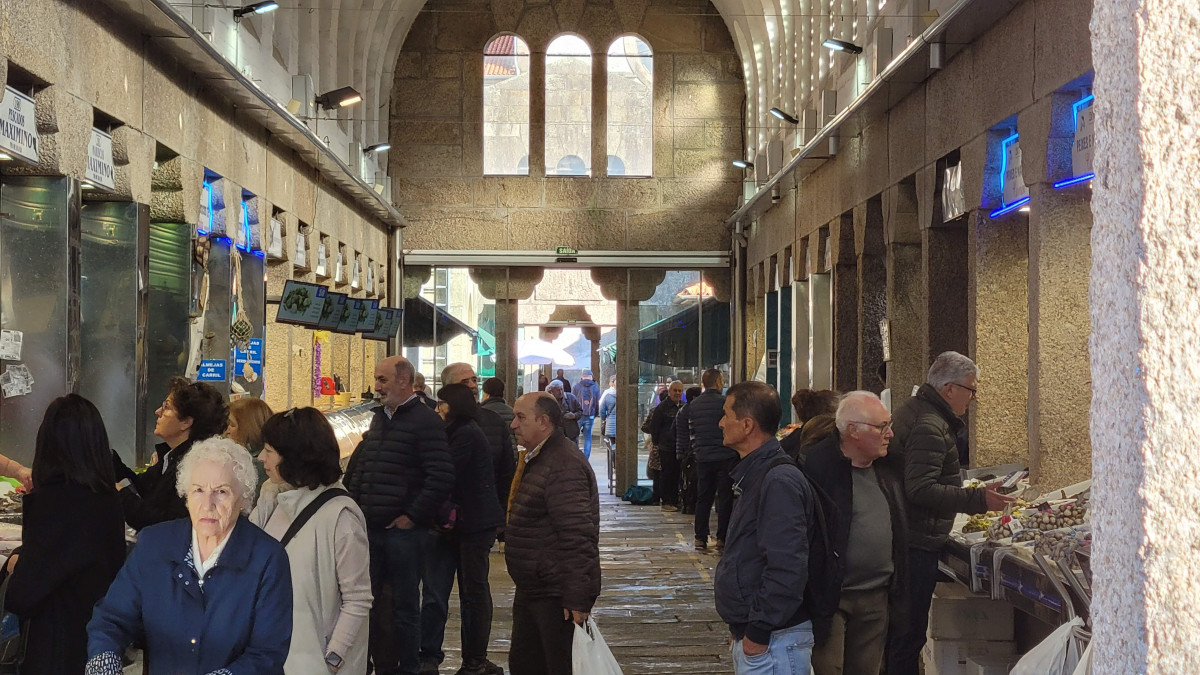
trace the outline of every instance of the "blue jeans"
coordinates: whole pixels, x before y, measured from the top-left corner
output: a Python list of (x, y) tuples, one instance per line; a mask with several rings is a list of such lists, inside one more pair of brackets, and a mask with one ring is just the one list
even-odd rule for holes
[(595, 416), (583, 416), (578, 421), (580, 431), (583, 441), (583, 454), (589, 459), (592, 447), (592, 431), (595, 419)]
[(805, 622), (796, 626), (772, 632), (767, 652), (754, 656), (745, 656), (741, 640), (735, 640), (731, 646), (735, 675), (811, 675), (811, 655), (814, 645), (814, 639), (811, 622)]
[(420, 645), (420, 587), (423, 570), (424, 550), (429, 530), (419, 526), (409, 530), (394, 528), (368, 530), (371, 586), (374, 597), (380, 598), (384, 586), (390, 586), (392, 599), (391, 618), (377, 615), (372, 622), (372, 632), (381, 633), (386, 639), (372, 639), (371, 643), (378, 646), (389, 644), (394, 654), (382, 654), (378, 650), (372, 654), (377, 675), (417, 675), (420, 667), (419, 653)]
[(493, 607), (489, 581), (490, 560), (489, 554), (496, 537), (495, 529), (468, 534), (432, 532), (428, 535), (421, 612), (421, 662), (443, 663), (445, 657), (443, 645), (451, 592), (457, 575), (461, 621), (461, 651), (464, 664), (486, 659), (493, 613)]

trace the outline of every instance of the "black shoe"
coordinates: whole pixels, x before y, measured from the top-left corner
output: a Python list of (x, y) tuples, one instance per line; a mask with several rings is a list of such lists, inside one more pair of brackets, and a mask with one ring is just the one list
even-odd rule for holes
[(421, 675), (439, 675), (439, 663), (427, 661), (422, 663), (418, 672)]
[(455, 675), (504, 675), (504, 669), (500, 666), (491, 662), (485, 658), (481, 660), (472, 660), (464, 663)]

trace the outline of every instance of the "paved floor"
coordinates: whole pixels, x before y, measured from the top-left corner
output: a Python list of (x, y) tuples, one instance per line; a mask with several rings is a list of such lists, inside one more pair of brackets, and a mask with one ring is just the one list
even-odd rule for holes
[[(595, 620), (626, 675), (650, 675), (680, 673), (731, 673), (727, 632), (714, 609), (711, 576), (719, 557), (714, 553), (696, 553), (692, 544), (692, 516), (663, 512), (658, 506), (632, 506), (607, 493), (604, 477), (605, 459), (602, 446), (592, 453), (592, 465), (601, 481), (601, 533), (600, 548), (604, 588), (594, 611)], [(503, 554), (493, 552), (491, 578), (495, 612), (489, 658), (506, 667), (510, 636), (513, 585), (505, 570)], [(459, 668), (457, 594), (452, 599), (452, 611), (447, 630), (446, 659), (440, 672), (452, 674)]]

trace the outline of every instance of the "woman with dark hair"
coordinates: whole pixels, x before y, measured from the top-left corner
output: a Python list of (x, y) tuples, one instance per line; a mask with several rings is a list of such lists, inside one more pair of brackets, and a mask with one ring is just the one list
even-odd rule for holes
[(270, 417), (262, 427), (263, 449), (258, 457), (268, 476), (250, 520), (281, 542), (308, 506), (318, 504), (314, 512), (285, 544), (291, 569), (293, 592), (292, 640), (284, 670), (287, 675), (329, 672), (365, 673), (367, 668), (368, 618), (372, 602), (366, 522), (361, 510), (341, 485), (340, 451), (333, 431), (324, 414), (311, 407), (294, 409)]
[(184, 378), (177, 377), (170, 380), (168, 396), (155, 412), (158, 419), (153, 433), (163, 441), (157, 444), (149, 467), (139, 476), (113, 456), (118, 480), (118, 494), (127, 524), (137, 530), (160, 522), (188, 517), (186, 502), (176, 491), (177, 468), (194, 443), (222, 434), (227, 427), (228, 407), (223, 396), (214, 387), (202, 382), (191, 382)]
[(458, 518), (452, 530), (433, 534), (426, 552), (421, 617), (421, 661), (423, 666), (438, 665), (444, 660), (443, 643), (451, 590), (457, 573), (461, 617), (462, 667), (458, 672), (464, 675), (480, 675), (504, 672), (487, 658), (493, 609), (489, 580), (489, 552), (496, 538), (497, 528), (504, 523), (504, 514), (495, 496), (494, 466), (487, 438), (475, 420), (478, 408), (474, 394), (468, 386), (456, 383), (445, 386), (437, 392), (439, 413), (445, 421), (450, 453), (454, 462), (456, 479), (450, 501), (458, 507)]
[(87, 660), (87, 624), (94, 606), (105, 594), (124, 561), (125, 547), (122, 513), (114, 488), (115, 481), (108, 437), (99, 412), (91, 402), (75, 393), (54, 400), (47, 409), (37, 435), (33, 468), (38, 481), (23, 503), (22, 546), (14, 552), (5, 568), (11, 576), (3, 608), (20, 616), (28, 640), (20, 673), (82, 674)]
[(792, 431), (781, 440), (781, 446), (792, 458), (797, 460), (804, 451), (830, 434), (835, 429), (834, 418), (838, 403), (838, 395), (835, 391), (829, 390), (800, 389), (793, 394), (790, 400), (796, 415)]

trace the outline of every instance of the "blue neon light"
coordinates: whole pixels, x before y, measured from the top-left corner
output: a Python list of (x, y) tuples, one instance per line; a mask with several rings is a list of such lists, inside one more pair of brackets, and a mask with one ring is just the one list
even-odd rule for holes
[(1025, 196), (1010, 204), (1005, 205), (990, 212), (989, 218), (996, 218), (1011, 212), (1030, 202), (1031, 196)]
[(1077, 102), (1073, 104), (1073, 117), (1075, 130), (1077, 131), (1078, 127), (1078, 113), (1089, 104), (1091, 104), (1094, 100), (1094, 95), (1089, 94)]
[(1066, 179), (1057, 182), (1052, 185), (1056, 189), (1060, 189), (1087, 182), (1091, 180), (1095, 177), (1095, 173), (1089, 173), (1079, 176)]
[(217, 236), (212, 240), (218, 243), (225, 243), (227, 244), (232, 242), (231, 238), (227, 236)]
[(265, 258), (265, 253), (262, 251), (255, 251), (251, 252), (256, 256), (261, 258)]

